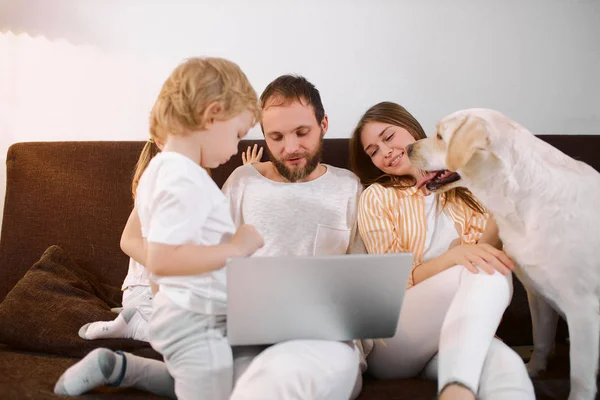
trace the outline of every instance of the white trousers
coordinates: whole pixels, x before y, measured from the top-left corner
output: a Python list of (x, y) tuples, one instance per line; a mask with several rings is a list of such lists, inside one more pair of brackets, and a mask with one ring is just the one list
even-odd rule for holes
[[(236, 382), (231, 399), (238, 400), (327, 400), (345, 400), (349, 398), (358, 374), (358, 359), (350, 344), (336, 342), (303, 340), (281, 343), (267, 348), (260, 346), (233, 347), (233, 381)], [(165, 363), (125, 353), (127, 360), (125, 373), (120, 385), (122, 387), (133, 387), (171, 398), (190, 398), (188, 392), (182, 393), (180, 387), (170, 377), (170, 370)]]
[(158, 292), (154, 298), (152, 317), (149, 324), (150, 342), (153, 348), (163, 356), (169, 373), (174, 378), (174, 391), (179, 400), (205, 399), (218, 400), (225, 400), (229, 399), (233, 384), (233, 360), (232, 351), (225, 334), (225, 316), (210, 316), (197, 313), (187, 310), (173, 303), (164, 293)]
[(491, 276), (482, 270), (477, 274), (471, 273), (462, 266), (455, 266), (436, 275), (409, 289), (405, 295), (399, 319), (397, 333), (393, 338), (384, 340), (386, 346), (377, 341), (373, 350), (368, 357), (368, 372), (378, 378), (387, 379), (415, 377), (422, 373), (432, 379), (437, 378), (439, 391), (453, 381), (469, 387), (481, 399), (505, 400), (535, 399), (532, 383), (528, 376), (523, 362), (517, 354), (494, 336), (502, 316), (512, 297), (512, 276), (504, 276), (497, 272)]
[[(236, 400), (344, 400), (349, 399), (355, 384), (358, 373), (358, 359), (352, 344), (338, 342), (315, 340), (297, 340), (277, 344), (266, 349), (256, 356), (241, 375), (235, 386), (231, 399)], [(236, 364), (240, 363), (237, 356)]]
[[(387, 379), (423, 376), (430, 379), (438, 379), (440, 389), (450, 382), (459, 382), (470, 387), (482, 400), (535, 399), (533, 387), (520, 357), (502, 342), (493, 338), (502, 314), (510, 301), (512, 290), (512, 278), (498, 274), (490, 275), (484, 272), (472, 274), (461, 266), (456, 266), (422, 282), (406, 292), (401, 312), (396, 337), (385, 340), (387, 347), (377, 342), (368, 359), (368, 372), (378, 378)], [(347, 399), (358, 375), (353, 398), (359, 394), (361, 384), (357, 358), (350, 346), (344, 343), (321, 341), (291, 341), (266, 348), (262, 347), (233, 347), (234, 390), (231, 398), (235, 400), (260, 399)], [(153, 384), (164, 382), (161, 386), (169, 385), (169, 380), (155, 378), (169, 373), (164, 363), (127, 354), (128, 364), (122, 386), (132, 386), (159, 393), (171, 392), (171, 388), (153, 388)]]
[(131, 286), (123, 291), (122, 302), (123, 309), (129, 308), (134, 308), (138, 310), (146, 321), (149, 321), (152, 314), (152, 306), (153, 294), (150, 286), (141, 286)]

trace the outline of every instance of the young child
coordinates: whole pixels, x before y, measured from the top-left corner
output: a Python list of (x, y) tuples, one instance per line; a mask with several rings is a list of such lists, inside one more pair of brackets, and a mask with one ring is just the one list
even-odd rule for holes
[(256, 93), (239, 67), (230, 61), (214, 58), (195, 58), (177, 67), (163, 86), (151, 114), (150, 132), (153, 138), (164, 143), (163, 152), (150, 162), (139, 183), (136, 199), (136, 205), (146, 246), (146, 265), (160, 289), (154, 298), (150, 330), (150, 344), (162, 354), (175, 383), (177, 399), (228, 399), (232, 388), (232, 352), (225, 335), (226, 295), (224, 264), (229, 257), (249, 256), (264, 244), (262, 238), (253, 227), (244, 224), (236, 231), (231, 219), (228, 201), (203, 168), (214, 168), (228, 161), (237, 151), (239, 141), (258, 120), (260, 110)]
[[(122, 286), (123, 296), (122, 309), (116, 319), (112, 321), (102, 321), (85, 324), (79, 331), (79, 337), (90, 340), (105, 338), (129, 338), (148, 342), (148, 322), (151, 315), (153, 294), (150, 286), (150, 282), (146, 268), (134, 259), (130, 257), (128, 271)], [(151, 138), (146, 142), (136, 165), (132, 186), (132, 193), (135, 200), (138, 185), (141, 177), (151, 160), (159, 153), (162, 146), (161, 142), (156, 142)], [(127, 222), (121, 241), (121, 248), (128, 253), (125, 249), (139, 249), (144, 247), (129, 243), (131, 235), (126, 234), (128, 230), (136, 229), (138, 233), (141, 229), (136, 207), (134, 208)], [(137, 259), (146, 258), (141, 253)]]
[[(251, 255), (264, 244), (262, 238), (252, 226), (242, 225), (236, 230), (230, 215), (229, 203), (204, 168), (213, 168), (228, 161), (237, 151), (238, 142), (259, 119), (260, 110), (256, 93), (239, 67), (230, 61), (216, 58), (193, 58), (178, 66), (164, 84), (151, 113), (150, 124), (151, 138), (164, 144), (163, 151), (152, 159), (140, 180), (135, 202), (144, 242), (145, 264), (150, 274), (149, 278), (160, 287), (153, 300), (153, 310), (149, 325), (150, 344), (164, 357), (168, 369), (175, 382), (175, 393), (178, 399), (228, 399), (232, 388), (232, 352), (225, 335), (226, 295), (224, 264), (229, 257)], [(77, 364), (65, 372), (55, 387), (55, 393), (77, 394), (97, 373), (87, 367), (95, 362), (92, 357), (90, 362)], [(112, 370), (118, 373), (123, 370), (113, 362), (124, 362), (122, 358), (113, 361)]]

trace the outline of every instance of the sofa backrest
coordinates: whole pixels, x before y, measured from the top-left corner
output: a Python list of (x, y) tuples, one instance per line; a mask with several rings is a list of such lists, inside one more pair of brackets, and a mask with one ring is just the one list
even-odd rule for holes
[[(7, 184), (2, 231), (0, 238), (0, 302), (49, 245), (59, 245), (84, 268), (92, 272), (104, 283), (120, 286), (127, 270), (128, 259), (121, 251), (119, 245), (120, 236), (133, 204), (130, 187), (134, 166), (144, 143), (140, 142), (41, 142), (17, 143), (9, 148), (7, 156)], [(600, 171), (600, 159), (596, 150), (600, 148), (600, 136), (562, 136), (541, 137), (569, 154), (588, 163)], [(344, 168), (348, 167), (348, 139), (325, 139), (323, 157), (325, 163)], [(241, 157), (235, 156), (226, 164), (213, 171), (213, 177), (220, 187), (232, 171), (241, 164)], [(249, 140), (240, 142), (239, 149), (244, 150), (255, 143), (263, 145), (263, 140)]]
[[(121, 251), (119, 246), (120, 236), (133, 205), (130, 187), (134, 168), (144, 142), (99, 141), (95, 142), (38, 142), (18, 143), (11, 146), (7, 154), (7, 186), (0, 244), (0, 302), (48, 246), (55, 244), (60, 246), (82, 266), (93, 273), (104, 283), (120, 286), (127, 270), (128, 259)], [(341, 167), (347, 167), (348, 147), (346, 139), (329, 139), (324, 141), (324, 162)], [(241, 164), (241, 156), (235, 156), (226, 164), (212, 171), (213, 177), (220, 187), (232, 171)], [(240, 143), (240, 151), (256, 143), (264, 146), (263, 140), (253, 141), (247, 140)]]

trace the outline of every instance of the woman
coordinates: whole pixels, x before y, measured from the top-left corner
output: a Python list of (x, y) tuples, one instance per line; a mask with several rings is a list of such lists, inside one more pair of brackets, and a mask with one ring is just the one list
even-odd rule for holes
[(359, 203), (358, 220), (360, 233), (369, 253), (413, 252), (415, 261), (399, 319), (397, 333), (393, 338), (365, 346), (368, 370), (375, 377), (385, 379), (414, 377), (420, 375), (437, 379), (441, 399), (507, 399), (535, 399), (533, 388), (522, 360), (506, 345), (493, 336), (512, 295), (512, 279), (510, 274), (513, 264), (502, 251), (496, 225), (477, 201), (466, 189), (456, 188), (438, 196), (429, 192), (426, 184), (436, 175), (415, 169), (405, 154), (406, 146), (426, 136), (419, 122), (401, 106), (390, 102), (384, 102), (371, 107), (361, 118), (351, 138), (351, 167), (365, 187)]

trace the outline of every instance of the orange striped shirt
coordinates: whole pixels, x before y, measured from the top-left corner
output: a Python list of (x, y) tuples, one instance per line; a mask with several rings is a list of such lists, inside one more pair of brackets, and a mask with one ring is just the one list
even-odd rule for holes
[[(363, 191), (359, 200), (358, 215), (358, 223), (359, 231), (368, 253), (388, 253), (411, 252), (414, 257), (414, 264), (409, 279), (408, 288), (414, 285), (413, 275), (415, 268), (422, 263), (427, 232), (424, 194), (415, 188), (402, 189), (373, 184)], [(479, 214), (473, 210), (459, 198), (447, 201), (445, 206), (451, 218), (460, 229), (462, 244), (476, 244), (481, 237), (489, 214)]]

